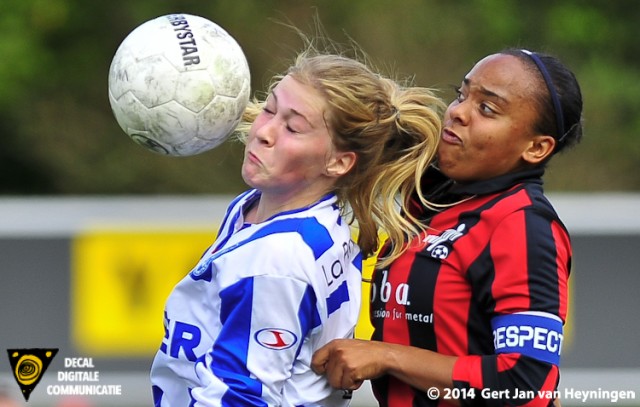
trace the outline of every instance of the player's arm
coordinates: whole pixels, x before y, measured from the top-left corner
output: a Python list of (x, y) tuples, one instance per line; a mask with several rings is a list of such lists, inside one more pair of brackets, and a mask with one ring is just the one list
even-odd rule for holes
[(430, 388), (436, 388), (442, 393), (453, 386), (452, 378), (453, 370), (457, 357), (444, 355), (416, 347), (376, 341), (348, 339), (338, 339), (329, 343), (315, 353), (312, 362), (313, 370), (320, 374), (326, 374), (331, 385), (336, 388), (356, 390), (366, 380), (371, 380), (386, 374), (391, 375), (417, 389), (426, 391)]

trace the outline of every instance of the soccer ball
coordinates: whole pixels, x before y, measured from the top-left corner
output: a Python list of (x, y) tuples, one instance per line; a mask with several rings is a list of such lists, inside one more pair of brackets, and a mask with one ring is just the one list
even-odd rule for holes
[(226, 31), (216, 24), (202, 17), (186, 14), (172, 14), (155, 18), (144, 23), (135, 29), (126, 37), (117, 50), (110, 66), (108, 82), (110, 104), (118, 124), (132, 140), (154, 152), (174, 156), (186, 156), (198, 154), (216, 147), (225, 141), (233, 132), (237, 126), (248, 102), (250, 91), (250, 73), (246, 58), (240, 46)]

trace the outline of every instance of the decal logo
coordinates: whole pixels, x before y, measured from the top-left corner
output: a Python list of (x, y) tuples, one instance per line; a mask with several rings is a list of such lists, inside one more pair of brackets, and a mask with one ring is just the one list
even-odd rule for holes
[(28, 401), (30, 395), (37, 385), (59, 349), (44, 349), (36, 348), (34, 349), (7, 349), (10, 363), (14, 376), (26, 401)]
[(283, 350), (292, 347), (297, 341), (297, 337), (293, 332), (279, 328), (265, 328), (260, 330), (254, 335), (254, 339), (262, 346), (269, 349), (278, 350)]

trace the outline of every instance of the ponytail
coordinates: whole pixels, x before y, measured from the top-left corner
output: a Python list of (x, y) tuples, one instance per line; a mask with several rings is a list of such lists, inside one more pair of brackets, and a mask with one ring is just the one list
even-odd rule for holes
[[(383, 266), (388, 264), (400, 255), (406, 249), (405, 245), (409, 238), (418, 234), (426, 226), (413, 216), (409, 208), (412, 195), (416, 194), (423, 205), (430, 206), (420, 190), (420, 178), (435, 157), (441, 129), (441, 114), (446, 106), (429, 89), (417, 87), (400, 87), (389, 80), (391, 91), (391, 114), (384, 151), (379, 163), (365, 176), (369, 181), (367, 188), (370, 188), (370, 207), (368, 213), (361, 213), (359, 217), (366, 219), (370, 216), (376, 220), (382, 230), (394, 244), (389, 246), (384, 258), (379, 258), (378, 262)], [(374, 231), (369, 231), (363, 235), (370, 239)], [(362, 246), (365, 242), (358, 241)], [(377, 239), (374, 244), (380, 244)]]

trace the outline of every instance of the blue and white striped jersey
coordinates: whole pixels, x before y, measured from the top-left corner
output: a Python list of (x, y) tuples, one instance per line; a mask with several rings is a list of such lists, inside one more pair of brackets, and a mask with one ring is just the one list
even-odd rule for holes
[(323, 376), (316, 375), (309, 367), (313, 352), (334, 338), (351, 337), (358, 317), (361, 297), (361, 252), (351, 239), (350, 229), (342, 218), (334, 195), (329, 195), (310, 207), (281, 213), (260, 224), (246, 224), (243, 217), (244, 210), (259, 199), (259, 191), (250, 190), (236, 198), (229, 207), (216, 240), (193, 269), (174, 289), (167, 301), (164, 315), (165, 335), (150, 370), (155, 406), (346, 406), (350, 401), (343, 391), (332, 389)]

